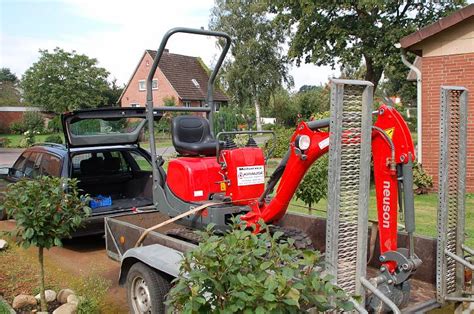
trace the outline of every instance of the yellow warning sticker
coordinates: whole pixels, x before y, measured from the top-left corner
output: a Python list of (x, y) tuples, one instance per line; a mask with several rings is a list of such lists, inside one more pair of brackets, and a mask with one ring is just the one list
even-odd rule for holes
[(383, 130), (385, 131), (385, 132), (389, 137), (391, 140), (393, 137), (394, 131), (394, 127), (391, 128)]
[(221, 182), (220, 185), (221, 192), (222, 191), (226, 191), (226, 183), (225, 182)]

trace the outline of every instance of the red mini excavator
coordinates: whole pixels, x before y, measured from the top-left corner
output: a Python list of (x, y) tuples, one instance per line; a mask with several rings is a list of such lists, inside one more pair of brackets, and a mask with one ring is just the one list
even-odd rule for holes
[[(186, 216), (180, 223), (190, 228), (200, 228), (212, 222), (218, 228), (225, 229), (231, 217), (238, 215), (250, 226), (257, 226), (261, 218), (267, 224), (275, 223), (284, 216), (297, 188), (310, 166), (320, 157), (329, 151), (329, 119), (299, 123), (290, 141), (288, 151), (265, 186), (265, 160), (263, 151), (250, 136), (245, 147), (237, 147), (230, 137), (237, 132), (223, 132), (214, 137), (213, 131), (213, 114), (215, 110), (212, 98), (214, 80), (230, 45), (230, 37), (224, 33), (191, 29), (177, 28), (171, 30), (165, 35), (151, 67), (147, 82), (147, 116), (150, 138), (151, 159), (153, 168), (153, 201), (159, 211), (171, 217)], [(412, 165), (415, 157), (413, 144), (409, 130), (401, 115), (393, 107), (383, 105), (373, 114), (377, 117), (372, 129), (372, 146), (379, 227), (381, 274), (374, 279), (380, 290), (400, 307), (408, 302), (409, 287), (408, 280), (421, 262), (415, 255), (413, 243), (414, 221), (413, 184)], [(194, 108), (153, 107), (152, 80), (169, 37), (178, 32), (220, 37), (226, 44), (208, 82), (207, 106)], [(172, 141), (178, 157), (169, 161), (167, 173), (162, 166), (164, 162), (161, 156), (157, 156), (153, 128), (153, 120), (161, 117), (166, 111), (201, 112), (206, 114), (206, 118), (195, 114), (181, 115), (172, 120)], [(399, 248), (397, 242), (397, 223), (398, 207), (405, 213), (405, 226), (409, 239), (408, 248)], [(185, 230), (170, 230), (169, 235), (186, 239)], [(380, 303), (376, 297), (370, 300), (372, 308), (380, 308)], [(206, 208), (194, 214), (183, 214), (198, 207)], [(221, 135), (228, 136), (226, 141), (219, 141)], [(278, 188), (272, 197), (271, 194), (278, 183)], [(257, 132), (248, 131), (243, 133), (252, 134)]]

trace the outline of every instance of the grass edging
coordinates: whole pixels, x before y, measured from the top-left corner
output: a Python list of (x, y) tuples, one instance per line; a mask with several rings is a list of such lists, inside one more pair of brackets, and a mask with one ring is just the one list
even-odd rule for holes
[(16, 314), (16, 313), (11, 306), (10, 306), (6, 300), (5, 301), (1, 295), (0, 297), (0, 313), (5, 314), (9, 313), (12, 314)]

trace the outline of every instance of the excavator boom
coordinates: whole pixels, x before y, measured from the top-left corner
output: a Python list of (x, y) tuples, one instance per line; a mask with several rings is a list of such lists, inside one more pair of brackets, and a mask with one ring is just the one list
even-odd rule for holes
[[(412, 180), (411, 165), (414, 160), (414, 147), (408, 127), (400, 113), (390, 106), (382, 105), (376, 113), (377, 119), (373, 126), (372, 137), (372, 148), (379, 229), (381, 254), (391, 251), (397, 251), (397, 228), (398, 204), (400, 199), (400, 208), (407, 210), (406, 216), (414, 220), (413, 215), (408, 210), (413, 211), (413, 203), (412, 186), (404, 186)], [(252, 210), (241, 218), (249, 224), (258, 225), (259, 218), (268, 223), (272, 223), (283, 217), (295, 192), (307, 171), (316, 160), (328, 152), (330, 133), (324, 130), (329, 127), (329, 119), (310, 122), (301, 122), (297, 127), (291, 139), (287, 153), (271, 177), (263, 194), (258, 203), (251, 204)], [(396, 265), (393, 261), (387, 261), (386, 265), (391, 272), (395, 271)], [(411, 229), (407, 232), (414, 232), (414, 221), (410, 221), (406, 225)], [(361, 139), (356, 136), (345, 136), (346, 140), (356, 141)], [(269, 199), (270, 194), (279, 181), (279, 185), (273, 198)]]

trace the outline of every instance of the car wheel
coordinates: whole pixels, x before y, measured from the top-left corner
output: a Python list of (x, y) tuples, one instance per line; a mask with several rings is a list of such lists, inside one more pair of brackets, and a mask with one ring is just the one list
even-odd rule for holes
[(127, 286), (127, 296), (129, 307), (131, 313), (139, 314), (143, 313), (162, 314), (166, 313), (166, 306), (164, 303), (171, 286), (169, 281), (156, 271), (142, 263), (136, 262), (130, 269), (127, 275), (126, 288)]

